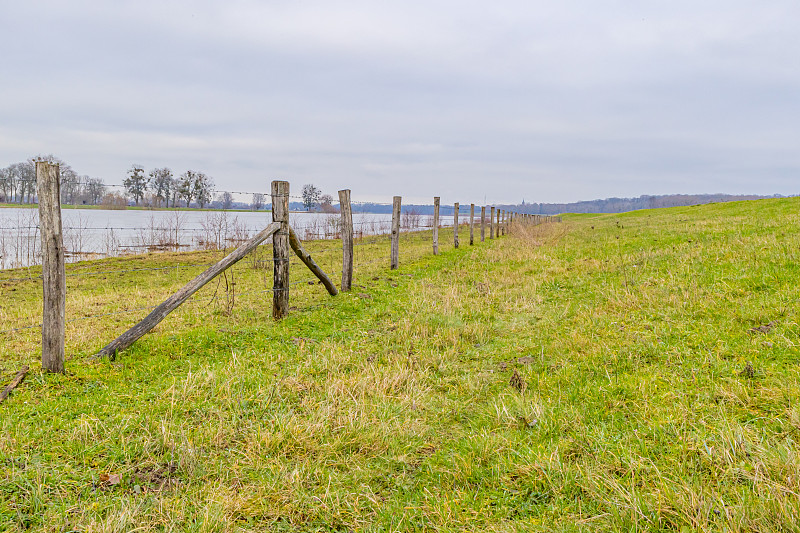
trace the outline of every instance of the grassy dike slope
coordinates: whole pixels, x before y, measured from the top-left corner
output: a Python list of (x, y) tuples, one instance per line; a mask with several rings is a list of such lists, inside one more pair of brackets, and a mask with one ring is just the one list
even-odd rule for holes
[(781, 199), (608, 215), (564, 217), (564, 224), (516, 230), (514, 236), (405, 263), (397, 273), (379, 269), (353, 292), (293, 314), (279, 325), (260, 320), (223, 328), (213, 317), (174, 336), (160, 333), (146, 337), (112, 364), (73, 359), (67, 376), (45, 376), (35, 371), (0, 409), (0, 530), (87, 531), (676, 531), (796, 531), (800, 504), (798, 345), (800, 285), (800, 200)]

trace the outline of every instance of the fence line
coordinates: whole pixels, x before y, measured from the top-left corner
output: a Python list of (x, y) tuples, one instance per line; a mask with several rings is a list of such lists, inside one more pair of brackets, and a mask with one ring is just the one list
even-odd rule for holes
[[(287, 182), (273, 182), (272, 198), (274, 227), (272, 238), (273, 257), (253, 257), (253, 267), (262, 270), (265, 265), (273, 264), (273, 287), (236, 291), (236, 281), (226, 282), (222, 295), (218, 294), (220, 281), (211, 297), (192, 296), (194, 292), (255, 249), (260, 249), (261, 241), (252, 246), (253, 238), (241, 245), (218, 263), (181, 263), (160, 267), (90, 270), (91, 265), (63, 271), (63, 280), (99, 276), (180, 271), (204, 266), (208, 269), (162, 304), (141, 306), (66, 319), (62, 316), (59, 323), (57, 318), (44, 316), (41, 324), (30, 324), (0, 331), (2, 335), (38, 328), (54, 332), (63, 345), (65, 324), (149, 310), (150, 315), (127, 333), (142, 325), (157, 311), (167, 305), (168, 309), (155, 323), (183, 303), (214, 302), (267, 293), (273, 293), (273, 317), (277, 320), (287, 316), (290, 288), (303, 284), (315, 285), (328, 276), (313, 262), (313, 256), (333, 258), (332, 253), (342, 252), (342, 268), (328, 273), (341, 275), (341, 291), (351, 290), (355, 270), (381, 263), (391, 270), (399, 267), (403, 243), (418, 236), (424, 241), (423, 231), (430, 228), (434, 255), (439, 255), (439, 228), (453, 228), (453, 248), (460, 248), (460, 227), (468, 226), (470, 247), (476, 244), (475, 224), (480, 223), (480, 242), (484, 242), (487, 222), (490, 240), (505, 236), (513, 224), (530, 225), (561, 221), (560, 217), (521, 214), (490, 206), (480, 206), (480, 213), (476, 218), (475, 204), (440, 205), (439, 197), (434, 197), (434, 215), (422, 215), (402, 211), (402, 197), (395, 197), (392, 204), (350, 201), (350, 190), (339, 191), (340, 214), (330, 214), (327, 221), (332, 228), (322, 228), (316, 223), (298, 225), (291, 231), (317, 236), (321, 233), (339, 240), (341, 245), (316, 248), (316, 244), (304, 255), (293, 245), (300, 262), (290, 256), (288, 199), (298, 197), (290, 195)], [(392, 206), (391, 220), (369, 220), (353, 221), (352, 205)], [(385, 244), (391, 245), (387, 257), (361, 262), (354, 255), (356, 247)], [(45, 263), (39, 276), (0, 278), (0, 283), (42, 281), (46, 293), (53, 266)], [(43, 366), (50, 371), (63, 371), (63, 354), (48, 352), (46, 361), (43, 349)], [(290, 281), (289, 274), (292, 266), (304, 265), (312, 269), (317, 277)], [(53, 230), (42, 224), (23, 226), (17, 229), (36, 230), (42, 240), (43, 250)], [(123, 231), (152, 231), (153, 227), (145, 228), (108, 227), (104, 228), (65, 226), (67, 230), (105, 229)], [(188, 232), (203, 233), (203, 229), (185, 228), (171, 228), (170, 233)], [(46, 213), (60, 211), (60, 205), (48, 207), (40, 203), (40, 210)], [(440, 211), (452, 212), (452, 220), (445, 222), (440, 219)], [(184, 291), (191, 291), (176, 304), (166, 305)], [(226, 236), (225, 242), (244, 242), (244, 238), (231, 239)], [(233, 255), (238, 255), (231, 264), (224, 263)], [(101, 355), (112, 355), (127, 345)], [(331, 285), (329, 292), (334, 296), (337, 289)], [(466, 218), (467, 206), (469, 213), (468, 223)], [(233, 270), (231, 280), (237, 277)]]

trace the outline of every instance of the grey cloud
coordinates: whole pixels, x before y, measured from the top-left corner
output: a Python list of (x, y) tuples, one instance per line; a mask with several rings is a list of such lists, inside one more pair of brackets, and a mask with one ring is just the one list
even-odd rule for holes
[(747, 2), (509, 2), (273, 2), (188, 2), (60, 3), (10, 3), (0, 27), (5, 82), (0, 101), (0, 163), (6, 164), (39, 152), (55, 152), (79, 171), (118, 182), (131, 162), (179, 168), (202, 168), (231, 189), (259, 188), (272, 177), (288, 178), (297, 187), (310, 180), (329, 191), (344, 187), (374, 199), (399, 194), (424, 198), (437, 194), (461, 201), (562, 201), (641, 194), (711, 192), (795, 193), (800, 156), (793, 147), (800, 133), (798, 5), (783, 1), (757, 5)]

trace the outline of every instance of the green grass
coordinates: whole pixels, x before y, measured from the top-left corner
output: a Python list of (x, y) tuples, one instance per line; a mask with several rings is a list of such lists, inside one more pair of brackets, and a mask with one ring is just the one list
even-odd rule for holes
[[(275, 324), (269, 317), (271, 293), (243, 296), (232, 309), (198, 302), (179, 312), (113, 362), (92, 362), (85, 357), (128, 326), (138, 315), (85, 320), (68, 332), (68, 374), (46, 375), (35, 369), (0, 409), (0, 530), (78, 531), (797, 531), (800, 508), (798, 326), (800, 291), (800, 200), (778, 199), (606, 215), (565, 216), (563, 224), (518, 228), (509, 237), (431, 256), (426, 235), (404, 238), (400, 271), (387, 271), (388, 249), (385, 239), (358, 247), (355, 289), (330, 299), (319, 286), (295, 285), (290, 318)], [(132, 274), (72, 288), (72, 314), (124, 298), (151, 303), (186, 280), (160, 272)], [(35, 361), (36, 332), (0, 337), (0, 374), (7, 382), (18, 365)], [(19, 315), (36, 310), (35, 282), (0, 285), (4, 312)], [(234, 274), (244, 287), (263, 286), (263, 271), (246, 263)], [(158, 255), (111, 262), (162, 265), (196, 259)], [(335, 251), (318, 254), (323, 267), (331, 271), (341, 258)], [(87, 263), (73, 267), (101, 270), (109, 264)], [(332, 243), (312, 243), (320, 252)]]

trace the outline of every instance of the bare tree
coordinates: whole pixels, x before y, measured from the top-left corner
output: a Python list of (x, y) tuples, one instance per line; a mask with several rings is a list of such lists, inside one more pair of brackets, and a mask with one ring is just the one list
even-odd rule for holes
[(76, 204), (81, 190), (80, 178), (74, 170), (69, 165), (61, 163), (59, 166), (61, 200), (65, 204)]
[(149, 173), (149, 185), (155, 196), (159, 201), (165, 203), (165, 207), (169, 207), (170, 197), (173, 196), (173, 190), (175, 183), (172, 172), (168, 167), (152, 169)]
[(337, 212), (336, 208), (332, 206), (333, 202), (333, 197), (329, 194), (325, 194), (320, 197), (319, 203), (320, 201), (320, 210), (325, 213), (333, 213)]
[(105, 186), (100, 178), (91, 178), (87, 176), (82, 176), (83, 186), (83, 194), (90, 205), (98, 205), (104, 193)]
[(9, 166), (4, 168), (0, 169), (0, 200), (3, 202), (11, 202), (14, 189), (14, 177)]
[(132, 196), (136, 205), (138, 205), (140, 200), (142, 199), (147, 188), (147, 179), (145, 175), (144, 168), (140, 165), (135, 164), (128, 170), (128, 177), (123, 182), (123, 184), (128, 193)]
[(264, 202), (265, 196), (263, 193), (254, 193), (252, 197), (252, 201), (251, 208), (254, 210), (260, 210), (264, 206)]
[(14, 195), (17, 203), (31, 203), (35, 192), (36, 185), (35, 166), (32, 158), (25, 162), (16, 163), (9, 166), (13, 184), (15, 189)]
[(230, 192), (224, 191), (226, 192), (221, 193), (219, 199), (223, 210), (231, 210), (233, 203), (233, 197)]

